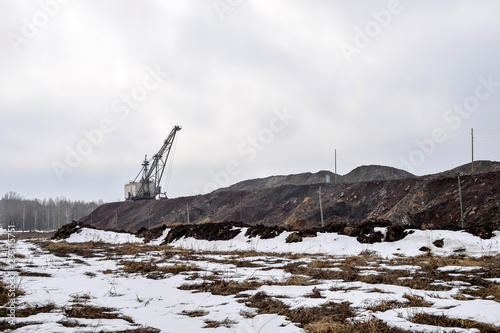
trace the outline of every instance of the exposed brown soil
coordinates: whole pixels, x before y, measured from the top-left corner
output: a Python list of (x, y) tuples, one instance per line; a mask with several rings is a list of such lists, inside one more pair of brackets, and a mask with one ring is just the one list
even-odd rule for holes
[(260, 224), (257, 225), (249, 226), (247, 230), (245, 235), (252, 238), (255, 237), (260, 236), (261, 239), (269, 239), (274, 238), (279, 235), (283, 232), (287, 230), (286, 229), (280, 226), (267, 226)]
[(166, 229), (168, 227), (164, 224), (161, 225), (150, 229), (143, 227), (136, 232), (136, 236), (140, 237), (144, 237), (144, 242), (147, 243), (152, 240), (160, 237)]
[[(273, 238), (288, 230), (280, 226), (253, 225), (249, 225), (239, 222), (223, 222), (221, 223), (207, 223), (195, 225), (179, 225), (173, 226), (164, 241), (164, 244), (168, 244), (183, 237), (192, 237), (196, 239), (213, 241), (218, 240), (229, 240), (234, 238), (241, 232), (241, 228), (247, 228), (245, 235), (248, 237), (259, 237), (262, 239), (268, 239)], [(367, 220), (354, 227), (346, 227), (342, 228), (337, 224), (321, 228), (305, 229), (294, 232), (287, 237), (286, 243), (300, 242), (306, 237), (316, 237), (318, 232), (336, 232), (350, 236), (357, 237), (358, 241), (362, 243), (372, 243), (386, 241), (390, 242), (399, 240), (404, 238), (408, 233), (403, 226), (397, 225), (390, 225), (390, 221), (373, 219), (375, 220)], [(387, 232), (385, 237), (380, 231), (375, 231), (375, 227), (387, 227)], [(142, 230), (136, 234), (140, 236), (148, 232)]]
[(193, 225), (177, 225), (172, 228), (165, 239), (165, 243), (169, 243), (183, 237), (192, 237), (196, 239), (202, 240), (202, 239), (211, 241), (216, 240), (230, 240), (237, 236), (242, 231), (239, 229), (234, 229), (235, 226), (246, 226), (243, 224), (234, 222), (225, 222), (221, 223), (212, 223)]
[[(312, 175), (304, 175), (301, 181), (292, 177), (297, 185), (278, 185), (287, 183), (271, 179), (248, 181), (243, 185), (218, 190), (205, 195), (150, 201), (128, 201), (111, 203), (100, 206), (90, 215), (80, 220), (100, 229), (122, 229), (134, 232), (145, 226), (173, 225), (187, 223), (186, 201), (189, 202), (189, 215), (191, 224), (240, 220), (249, 225), (281, 226), (293, 230), (310, 229), (321, 226), (318, 196), (319, 183), (310, 184)], [(438, 175), (417, 177), (379, 167), (362, 167), (351, 175), (352, 181), (384, 178), (379, 180), (321, 184), (323, 212), (325, 223), (338, 231), (355, 226), (364, 220), (386, 220), (393, 224), (415, 228), (460, 229), (462, 224), (459, 198), (457, 172), (465, 170), (466, 166)], [(461, 176), (461, 188), (463, 201), (464, 225), (471, 232), (484, 238), (491, 237), (491, 233), (500, 226), (500, 170)], [(476, 169), (479, 173), (483, 164), (486, 171), (499, 169), (500, 163), (488, 162), (477, 162)], [(379, 236), (367, 229), (365, 237), (360, 234), (352, 236), (376, 240)], [(377, 175), (370, 178), (370, 169)], [(343, 181), (351, 179), (346, 175)]]
[(85, 227), (86, 228), (91, 228), (95, 229), (96, 228), (88, 224), (75, 221), (72, 222), (67, 224), (62, 226), (62, 227), (55, 232), (51, 239), (55, 240), (59, 240), (68, 238), (71, 234), (79, 232), (80, 229)]

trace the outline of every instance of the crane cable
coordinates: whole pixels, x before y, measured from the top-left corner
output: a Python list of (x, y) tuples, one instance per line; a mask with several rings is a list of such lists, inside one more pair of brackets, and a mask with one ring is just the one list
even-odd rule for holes
[(175, 140), (175, 136), (173, 141), (172, 148), (172, 155), (169, 161), (167, 162), (169, 163), (167, 172), (167, 176), (165, 182), (165, 190), (164, 192), (166, 193), (168, 188), (172, 171), (173, 167), (173, 162), (175, 155), (177, 143), (177, 140)]

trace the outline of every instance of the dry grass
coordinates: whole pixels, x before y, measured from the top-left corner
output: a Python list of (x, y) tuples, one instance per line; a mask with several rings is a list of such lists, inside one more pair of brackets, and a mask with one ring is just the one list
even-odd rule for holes
[[(9, 301), (12, 297), (12, 293), (9, 289), (10, 286), (3, 283), (3, 280), (0, 280), (0, 306), (2, 306), (9, 302)], [(20, 290), (17, 288), (15, 288), (14, 293), (16, 297), (24, 295), (24, 292)], [(0, 310), (3, 311), (4, 309)]]
[(394, 309), (403, 308), (407, 306), (407, 304), (394, 300), (383, 300), (375, 302), (368, 307), (367, 306), (367, 310), (369, 310), (373, 312), (383, 312)]
[(39, 272), (23, 271), (19, 274), (19, 276), (36, 277), (51, 277), (52, 275), (48, 273)]
[(185, 311), (185, 310), (181, 312), (181, 314), (186, 316), (193, 317), (201, 317), (206, 315), (210, 312), (203, 310), (197, 310)]
[(403, 298), (406, 298), (408, 301), (409, 302), (405, 304), (405, 307), (431, 307), (432, 305), (432, 303), (427, 302), (422, 296), (414, 295), (405, 293), (404, 295), (403, 293)]
[(380, 320), (376, 319), (372, 319), (366, 322), (359, 322), (355, 323), (349, 322), (339, 322), (326, 318), (321, 321), (315, 322), (305, 325), (304, 329), (310, 333), (360, 333), (358, 332), (367, 333), (407, 333), (409, 332), (396, 328), (390, 327), (384, 322)]
[(305, 295), (304, 296), (304, 297), (311, 298), (324, 298), (326, 297), (322, 296), (321, 291), (315, 287), (314, 287), (310, 293)]
[(228, 318), (227, 317), (224, 321), (220, 321), (206, 320), (204, 321), (206, 325), (202, 328), (217, 328), (222, 326), (223, 327), (230, 328), (238, 322), (233, 321)]
[(330, 268), (338, 266), (338, 262), (326, 260), (314, 260), (308, 264), (309, 267), (314, 268)]
[(229, 265), (233, 265), (237, 267), (246, 267), (250, 268), (265, 267), (261, 264), (256, 264), (251, 261), (247, 260), (240, 260), (232, 258), (223, 260), (221, 259), (208, 258), (208, 260), (205, 258), (206, 261), (213, 262), (213, 263)]
[(255, 281), (247, 280), (241, 282), (221, 280), (217, 280), (215, 281), (207, 282), (207, 281), (197, 284), (184, 284), (178, 287), (181, 290), (194, 290), (200, 292), (209, 292), (215, 295), (221, 295), (225, 296), (230, 295), (235, 295), (243, 291), (254, 290), (258, 288), (264, 284)]
[(471, 320), (459, 319), (450, 318), (443, 315), (433, 315), (424, 313), (420, 313), (413, 316), (410, 320), (415, 323), (419, 324), (430, 325), (441, 327), (452, 327), (468, 329), (479, 329), (483, 333), (495, 333), (500, 332), (500, 328), (492, 325), (486, 324)]
[(45, 251), (47, 251), (56, 256), (63, 257), (68, 257), (72, 254), (80, 256), (85, 258), (89, 258), (98, 256), (102, 256), (96, 252), (104, 248), (109, 248), (110, 246), (104, 243), (100, 242), (69, 243), (65, 242), (40, 241), (36, 243)]
[(44, 305), (36, 304), (23, 308), (20, 308), (16, 309), (16, 317), (27, 317), (38, 314), (39, 313), (47, 313), (57, 308), (55, 304), (56, 303), (50, 302)]
[[(467, 289), (461, 290), (461, 294), (466, 294), (474, 297), (478, 297), (484, 299), (493, 299), (497, 302), (500, 302), (500, 285), (496, 284), (491, 284), (486, 287), (482, 287), (477, 289)], [(467, 299), (469, 298), (465, 297), (463, 298)]]
[(8, 322), (10, 321), (0, 321), (0, 332), (8, 332), (8, 330), (9, 330), (13, 331), (26, 326), (34, 325), (34, 326), (43, 324), (41, 322), (37, 322), (21, 323), (17, 323), (12, 325)]
[(313, 279), (318, 280), (343, 280), (347, 282), (351, 282), (356, 280), (358, 276), (359, 271), (356, 267), (345, 265), (340, 266), (341, 270), (340, 271), (317, 268), (313, 268), (305, 265), (301, 262), (293, 262), (287, 264), (283, 266), (283, 270), (294, 275), (301, 275), (308, 276)]
[(283, 282), (277, 282), (269, 283), (267, 284), (277, 285), (288, 286), (292, 285), (299, 286), (305, 286), (317, 284), (314, 280), (313, 282), (310, 277), (298, 275), (294, 275)]
[(135, 323), (130, 317), (126, 316), (116, 313), (116, 309), (83, 304), (74, 304), (69, 307), (64, 309), (64, 314), (68, 317), (75, 318), (98, 319), (121, 319), (129, 322), (130, 323)]
[(175, 264), (171, 266), (159, 266), (151, 261), (129, 261), (123, 260), (118, 263), (123, 266), (124, 266), (123, 271), (127, 273), (139, 273), (144, 275), (148, 278), (155, 279), (165, 278), (165, 274), (171, 274), (176, 275), (182, 272), (200, 271), (200, 269), (195, 266), (186, 265), (182, 264)]
[(166, 245), (149, 245), (138, 243), (127, 243), (115, 245), (102, 242), (67, 243), (66, 241), (55, 242), (49, 241), (41, 241), (37, 240), (32, 242), (43, 248), (42, 249), (60, 257), (68, 257), (72, 254), (86, 258), (106, 256), (109, 259), (126, 255), (130, 255), (132, 256), (142, 254), (149, 252), (159, 252), (163, 251), (167, 253), (171, 248)]
[(139, 328), (131, 330), (127, 330), (117, 331), (114, 333), (160, 333), (161, 331), (162, 330), (150, 327), (139, 327)]
[(426, 301), (423, 297), (415, 295), (407, 294), (405, 293), (402, 297), (408, 300), (408, 302), (404, 302), (397, 300), (382, 300), (382, 301), (374, 303), (370, 306), (366, 309), (374, 312), (383, 312), (394, 309), (398, 309), (412, 307), (430, 307), (432, 304)]
[(246, 306), (258, 309), (258, 314), (274, 314), (286, 316), (288, 320), (298, 324), (304, 328), (309, 324), (328, 321), (341, 322), (345, 322), (346, 319), (354, 316), (354, 311), (347, 302), (339, 303), (329, 302), (325, 303), (319, 307), (304, 307), (292, 309), (281, 301), (269, 296), (263, 292), (259, 292), (245, 301), (244, 300)]
[[(168, 255), (170, 247), (166, 245), (149, 245), (138, 243), (126, 243), (124, 244), (116, 245), (112, 246), (109, 250), (110, 253), (116, 256), (130, 255), (134, 255), (141, 254), (149, 252), (160, 252), (164, 251)], [(176, 255), (175, 251), (172, 255)]]

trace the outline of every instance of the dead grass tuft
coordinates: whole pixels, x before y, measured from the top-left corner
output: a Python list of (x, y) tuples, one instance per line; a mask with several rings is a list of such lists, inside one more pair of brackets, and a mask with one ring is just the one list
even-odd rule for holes
[(471, 320), (450, 318), (443, 315), (433, 315), (424, 313), (420, 313), (413, 316), (410, 320), (415, 323), (419, 324), (430, 325), (441, 327), (454, 327), (468, 329), (478, 329), (484, 333), (495, 333), (500, 332), (500, 328), (492, 325), (486, 324)]
[(99, 307), (91, 305), (79, 304), (74, 304), (69, 307), (64, 309), (64, 314), (68, 317), (75, 318), (98, 319), (122, 319), (131, 323), (135, 323), (130, 317), (122, 315), (116, 312), (116, 309), (103, 307)]
[(409, 302), (405, 304), (405, 307), (431, 307), (432, 305), (432, 303), (427, 302), (422, 296), (414, 295), (405, 293), (404, 295), (403, 293), (403, 298), (406, 298)]
[(36, 242), (42, 249), (60, 257), (68, 257), (72, 254), (78, 255), (82, 257), (89, 258), (98, 256), (102, 256), (96, 251), (109, 247), (106, 243), (98, 242), (68, 243), (64, 241), (58, 242), (46, 241)]
[(36, 277), (51, 277), (52, 275), (48, 273), (39, 272), (23, 271), (19, 274), (19, 276)]
[(384, 322), (380, 320), (376, 319), (372, 319), (366, 322), (358, 322), (354, 323), (350, 322), (339, 322), (326, 318), (321, 321), (315, 322), (305, 325), (304, 329), (310, 333), (360, 333), (358, 332), (367, 333), (407, 333), (409, 332), (396, 328), (390, 327)]
[(140, 328), (129, 330), (125, 330), (117, 331), (114, 333), (160, 333), (161, 331), (162, 330), (150, 327), (138, 327)]
[(123, 271), (127, 273), (139, 273), (147, 276), (147, 278), (156, 279), (164, 278), (164, 274), (171, 274), (176, 275), (182, 272), (200, 271), (198, 267), (187, 265), (181, 264), (177, 264), (170, 266), (159, 266), (151, 261), (131, 261), (123, 260), (118, 263), (123, 266), (124, 266)]
[(325, 296), (322, 296), (321, 291), (315, 287), (314, 287), (310, 293), (305, 295), (304, 297), (311, 298), (325, 298)]
[[(12, 297), (12, 293), (10, 289), (10, 285), (5, 285), (3, 280), (0, 280), (0, 306), (2, 306), (6, 304)], [(15, 287), (14, 293), (16, 297), (24, 295), (24, 292), (16, 288)], [(2, 311), (4, 310), (3, 308)]]
[(44, 305), (38, 304), (31, 305), (27, 307), (18, 309), (16, 309), (16, 317), (27, 317), (38, 314), (39, 313), (48, 313), (57, 308), (55, 304), (56, 303), (50, 302)]
[(34, 326), (44, 324), (40, 322), (15, 323), (13, 325), (9, 323), (9, 321), (0, 321), (0, 332), (12, 332), (20, 328), (32, 325)]
[(395, 300), (382, 300), (380, 301), (375, 302), (368, 307), (367, 306), (367, 310), (369, 310), (373, 312), (384, 312), (389, 310), (403, 308), (407, 305), (403, 303)]
[(348, 318), (355, 316), (354, 310), (350, 306), (348, 302), (339, 303), (329, 302), (325, 303), (319, 307), (304, 307), (292, 309), (281, 301), (269, 296), (263, 292), (259, 292), (253, 296), (248, 298), (244, 303), (249, 307), (258, 308), (258, 314), (274, 314), (286, 316), (288, 320), (297, 323), (302, 327), (315, 322), (334, 321), (339, 322), (343, 322)]
[(484, 299), (493, 299), (497, 302), (500, 302), (500, 285), (496, 284), (491, 284), (486, 287), (482, 287), (478, 289), (467, 289), (461, 290), (461, 293), (464, 294), (470, 295), (474, 297), (478, 297)]
[(246, 280), (242, 282), (222, 280), (216, 280), (211, 282), (205, 282), (198, 284), (184, 284), (178, 287), (181, 290), (195, 290), (199, 292), (209, 292), (215, 295), (221, 295), (225, 296), (230, 295), (235, 295), (243, 291), (254, 290), (258, 288), (264, 284), (254, 281)]
[(201, 317), (206, 315), (210, 313), (209, 312), (204, 310), (195, 310), (187, 311), (185, 310), (181, 312), (181, 314), (190, 317)]
[(206, 320), (204, 321), (206, 325), (202, 328), (217, 328), (222, 326), (223, 327), (230, 328), (234, 325), (238, 323), (237, 322), (229, 319), (230, 318), (226, 318), (224, 321), (220, 321)]
[(298, 275), (294, 275), (283, 282), (277, 283), (273, 283), (271, 284), (278, 285), (282, 285), (287, 286), (291, 285), (302, 286), (306, 286), (315, 284), (317, 283), (313, 281), (312, 282), (310, 277)]

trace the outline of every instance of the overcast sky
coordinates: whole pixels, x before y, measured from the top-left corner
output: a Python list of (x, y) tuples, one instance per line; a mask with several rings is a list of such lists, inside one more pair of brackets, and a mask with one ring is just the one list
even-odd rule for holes
[(333, 156), (336, 148), (338, 174), (345, 174), (360, 165), (378, 164), (402, 168), (418, 175), (439, 172), (471, 161), (471, 127), (476, 131), (475, 159), (500, 160), (500, 34), (500, 1), (436, 1), (226, 0), (132, 1), (128, 0), (96, 1), (58, 0), (20, 1), (0, 0), (0, 153), (0, 194), (13, 190), (28, 198), (64, 196), (73, 199), (114, 201), (123, 199), (123, 185), (137, 176), (144, 156), (156, 153), (174, 125), (180, 125), (167, 192), (170, 198), (206, 192), (250, 178), (334, 169)]

